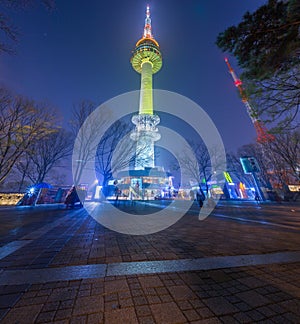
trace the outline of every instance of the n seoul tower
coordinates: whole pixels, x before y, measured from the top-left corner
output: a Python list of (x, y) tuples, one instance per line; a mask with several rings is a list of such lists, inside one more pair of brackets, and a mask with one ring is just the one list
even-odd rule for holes
[(142, 169), (146, 167), (153, 168), (155, 164), (154, 149), (154, 142), (160, 139), (160, 135), (156, 126), (159, 124), (160, 120), (159, 116), (153, 113), (152, 75), (156, 73), (161, 69), (162, 63), (162, 57), (158, 42), (153, 38), (152, 31), (150, 13), (150, 9), (147, 5), (144, 30), (142, 38), (138, 40), (133, 51), (132, 56), (130, 61), (134, 70), (141, 74), (141, 83), (139, 103), (139, 114), (132, 116), (132, 121), (136, 126), (134, 131), (131, 135), (131, 138), (137, 142), (136, 151), (135, 169)]

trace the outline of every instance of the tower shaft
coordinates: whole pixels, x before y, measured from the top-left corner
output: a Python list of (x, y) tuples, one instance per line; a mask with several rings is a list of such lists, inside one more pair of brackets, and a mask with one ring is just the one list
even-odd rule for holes
[(146, 61), (142, 63), (141, 78), (141, 86), (140, 97), (139, 110), (139, 114), (148, 114), (152, 115), (153, 113), (153, 104), (152, 83), (152, 64), (150, 61)]

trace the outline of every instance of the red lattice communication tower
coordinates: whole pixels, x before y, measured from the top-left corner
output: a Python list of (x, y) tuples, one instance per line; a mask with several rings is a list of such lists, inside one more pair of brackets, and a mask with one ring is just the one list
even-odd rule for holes
[(246, 93), (242, 86), (242, 82), (236, 75), (227, 58), (225, 58), (225, 61), (228, 67), (230, 73), (234, 81), (235, 86), (237, 87), (240, 93), (243, 102), (247, 110), (249, 116), (255, 128), (257, 136), (257, 142), (262, 144), (265, 143), (273, 141), (275, 138), (272, 134), (268, 133), (268, 131), (266, 127), (263, 122), (258, 119), (258, 115), (256, 111), (250, 106)]

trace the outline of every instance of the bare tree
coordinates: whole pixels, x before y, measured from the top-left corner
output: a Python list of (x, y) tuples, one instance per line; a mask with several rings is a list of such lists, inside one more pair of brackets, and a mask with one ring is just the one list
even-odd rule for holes
[(45, 178), (53, 168), (53, 167), (57, 166), (58, 162), (67, 157), (71, 154), (72, 148), (73, 140), (69, 133), (62, 129), (57, 129), (52, 133), (40, 140), (35, 142), (26, 153), (27, 157), (24, 166), (29, 165), (26, 176), (34, 183), (38, 183), (43, 182)]
[[(72, 163), (74, 184), (78, 185), (80, 182), (84, 173), (88, 169), (93, 169), (94, 165), (92, 167), (91, 163), (94, 163), (96, 153), (99, 142), (101, 139), (101, 135), (104, 129), (109, 128), (109, 118), (111, 114), (111, 109), (101, 106), (101, 111), (95, 111), (96, 105), (90, 101), (85, 100), (73, 106), (73, 115), (70, 123), (72, 132), (75, 138), (75, 142), (73, 152), (73, 159)], [(76, 156), (76, 160), (74, 160), (74, 156)]]
[(8, 176), (15, 164), (19, 161), (21, 156), (37, 141), (42, 139), (46, 136), (53, 132), (53, 125), (55, 121), (53, 116), (53, 112), (49, 110), (49, 107), (42, 106), (24, 97), (12, 95), (10, 92), (2, 88), (0, 91), (0, 184)]
[[(210, 154), (207, 148), (203, 142), (191, 142), (190, 145), (193, 151), (195, 159), (191, 158), (190, 154), (186, 154), (183, 152), (179, 157), (179, 162), (185, 166), (186, 174), (192, 180), (200, 184), (203, 178), (205, 184), (207, 192), (209, 191), (208, 183), (214, 175), (215, 169), (214, 171), (212, 165), (218, 166), (218, 159), (219, 155), (218, 153), (218, 149), (210, 149)], [(217, 169), (224, 167), (226, 167), (221, 164)]]
[(29, 182), (30, 181), (32, 180), (28, 179), (28, 174), (32, 173), (32, 169), (33, 169), (29, 155), (25, 152), (21, 157), (17, 163), (15, 165), (15, 169), (17, 170), (21, 177), (19, 181), (18, 192), (20, 192), (25, 189), (24, 186), (25, 183), (27, 183), (27, 178)]
[(143, 156), (142, 154), (146, 147), (139, 147), (138, 152), (136, 150), (136, 142), (130, 139), (130, 132), (133, 128), (133, 124), (127, 122), (128, 116), (123, 119), (117, 120), (115, 115), (115, 111), (109, 106), (103, 105), (95, 110), (95, 104), (89, 101), (83, 101), (73, 107), (73, 116), (71, 122), (72, 134), (76, 137), (74, 146), (72, 163), (74, 184), (79, 185), (82, 180), (86, 180), (95, 175), (94, 171), (103, 176), (103, 184), (106, 185), (108, 180), (112, 177), (113, 173), (126, 168), (135, 161), (136, 157)]
[(274, 165), (273, 172), (274, 176), (283, 184), (286, 184), (292, 181), (300, 182), (300, 134), (299, 130), (282, 133), (275, 136), (275, 140), (268, 144), (266, 148), (268, 150), (268, 154)]
[(245, 155), (250, 156), (254, 156), (258, 161), (261, 171), (259, 175), (260, 179), (265, 186), (269, 187), (271, 182), (284, 186), (294, 179), (294, 181), (299, 181), (300, 153), (300, 135), (299, 131), (288, 131), (275, 135), (274, 141), (262, 144), (253, 144), (245, 145), (241, 148), (238, 151), (239, 156)]
[[(94, 111), (96, 105), (90, 101), (84, 100), (77, 105), (73, 105), (72, 118), (70, 122), (71, 130), (73, 134), (74, 138), (78, 138), (77, 143), (78, 141), (77, 153), (78, 151), (78, 159), (75, 166), (73, 164), (73, 179), (75, 184), (79, 184), (82, 174), (83, 170), (86, 166), (89, 161), (92, 157), (91, 154), (95, 147), (91, 147), (87, 144), (92, 141), (92, 138), (86, 138), (85, 134), (90, 134), (92, 137), (98, 130), (99, 125), (97, 121), (93, 120), (88, 124), (84, 124), (89, 115)], [(91, 133), (87, 132), (91, 128)]]
[[(108, 180), (112, 179), (114, 174), (124, 169), (127, 169), (137, 160), (137, 157), (143, 156), (143, 151), (147, 148), (141, 146), (137, 149), (136, 142), (130, 138), (130, 132), (134, 125), (121, 121), (117, 121), (112, 125), (104, 135), (101, 140), (98, 146), (96, 158), (96, 170), (102, 177), (102, 185), (104, 188), (107, 186)], [(143, 159), (138, 159), (143, 164)]]
[(15, 25), (11, 21), (8, 15), (9, 10), (25, 9), (31, 6), (36, 2), (40, 2), (48, 9), (52, 10), (55, 6), (55, 0), (41, 0), (37, 1), (33, 0), (2, 0), (0, 3), (0, 33), (1, 37), (0, 44), (0, 53), (3, 52), (10, 53), (14, 53), (13, 46), (17, 41), (20, 33)]
[(277, 133), (285, 132), (288, 130), (296, 129), (300, 124), (299, 116), (300, 102), (300, 88), (299, 65), (298, 67), (294, 67), (289, 70), (278, 75), (275, 75), (266, 80), (250, 80), (245, 83), (252, 102), (255, 107), (259, 107), (258, 114), (263, 117), (265, 122), (274, 124), (275, 121), (277, 126), (272, 128), (272, 132)]

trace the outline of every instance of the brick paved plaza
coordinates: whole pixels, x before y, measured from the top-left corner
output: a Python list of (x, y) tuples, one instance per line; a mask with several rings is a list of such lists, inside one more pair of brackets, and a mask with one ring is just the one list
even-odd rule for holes
[[(199, 222), (196, 206), (192, 206), (189, 212), (175, 224), (163, 231), (149, 235), (126, 235), (109, 230), (98, 223), (83, 209), (66, 210), (63, 205), (28, 207), (9, 207), (0, 209), (0, 293), (0, 323), (195, 323), (300, 323), (300, 205), (287, 203), (279, 204), (264, 203), (259, 205), (249, 202), (221, 202), (208, 218)], [(162, 207), (140, 203), (130, 207), (132, 212), (142, 210), (157, 210)]]

